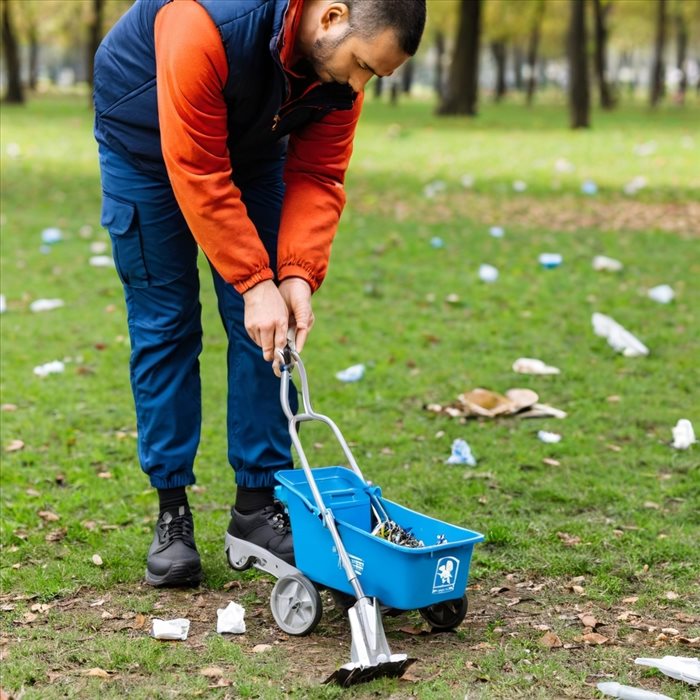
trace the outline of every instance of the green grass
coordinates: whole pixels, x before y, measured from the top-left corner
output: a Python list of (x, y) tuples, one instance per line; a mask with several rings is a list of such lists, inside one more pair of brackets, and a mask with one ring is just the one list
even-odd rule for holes
[[(673, 626), (677, 614), (699, 618), (700, 475), (698, 446), (682, 453), (670, 447), (672, 425), (686, 417), (698, 428), (700, 268), (697, 224), (662, 230), (699, 198), (697, 103), (652, 113), (637, 105), (594, 116), (594, 130), (571, 133), (562, 106), (485, 105), (479, 119), (435, 119), (427, 103), (407, 103), (398, 109), (370, 102), (362, 120), (348, 184), (348, 204), (333, 251), (329, 279), (314, 299), (317, 324), (304, 354), (315, 407), (337, 420), (365, 472), (393, 501), (488, 535), (472, 559), (472, 606), (489, 612), (439, 657), (431, 657), (431, 644), (421, 650), (421, 682), (411, 686), (383, 681), (353, 692), (354, 697), (410, 692), (425, 698), (492, 697), (595, 695), (585, 679), (599, 672), (623, 680), (634, 672), (624, 646), (542, 652), (531, 637), (490, 637), (487, 628), (514, 621), (508, 606), (495, 615), (487, 591), (510, 573), (547, 583), (544, 611), (585, 603), (609, 610), (627, 596), (639, 596), (638, 606)], [(23, 450), (2, 453), (2, 592), (9, 596), (38, 596), (3, 612), (2, 634), (11, 640), (1, 682), (10, 691), (33, 687), (25, 697), (140, 697), (193, 696), (277, 697), (281, 686), (297, 697), (339, 697), (339, 691), (295, 679), (295, 661), (280, 653), (262, 660), (215, 636), (206, 636), (194, 660), (186, 646), (154, 644), (141, 633), (98, 634), (100, 618), (77, 616), (70, 628), (50, 611), (41, 629), (16, 625), (32, 604), (119, 591), (119, 609), (147, 615), (171, 614), (156, 607), (160, 595), (138, 587), (153, 526), (155, 499), (136, 463), (133, 408), (128, 382), (128, 343), (121, 288), (113, 270), (89, 267), (90, 243), (109, 240), (99, 225), (100, 186), (89, 112), (81, 99), (35, 99), (24, 109), (3, 106), (1, 284), (9, 309), (1, 318), (2, 403), (18, 407), (1, 413), (1, 446), (24, 440)], [(211, 288), (203, 283), (205, 349), (203, 354), (204, 420), (197, 469), (199, 492), (191, 495), (208, 591), (218, 592), (228, 580), (242, 581), (234, 596), (247, 607), (267, 604), (258, 599), (259, 576), (231, 574), (222, 555), (222, 537), (235, 488), (225, 460), (225, 342)], [(568, 411), (566, 420), (460, 422), (424, 411), (427, 402), (447, 403), (477, 385), (500, 391), (516, 386), (535, 388), (543, 401)], [(649, 358), (623, 358), (592, 333), (590, 317), (595, 310), (610, 314), (650, 346)], [(558, 228), (559, 215), (599, 208), (639, 213), (638, 225)], [(334, 464), (340, 453), (324, 429), (308, 426), (302, 435), (314, 465)], [(519, 356), (538, 357), (561, 368), (560, 376), (532, 377), (513, 374), (511, 364)], [(444, 465), (453, 438), (467, 438), (479, 462), (475, 469)], [(235, 685), (214, 691), (196, 669), (209, 665), (230, 666)], [(677, 299), (666, 307), (647, 299), (646, 289), (662, 282), (673, 285)], [(356, 384), (340, 384), (334, 372), (359, 361), (368, 365), (365, 378)], [(590, 266), (596, 253), (624, 261), (621, 274), (596, 273)], [(28, 303), (40, 297), (61, 297), (66, 307), (42, 314), (31, 314)], [(56, 359), (66, 359), (66, 373), (39, 379), (32, 367)], [(49, 225), (61, 227), (65, 239), (42, 254), (40, 232)], [(539, 268), (537, 255), (547, 250), (563, 253), (565, 263), (555, 271)], [(483, 261), (501, 270), (495, 285), (481, 284), (476, 272)], [(675, 697), (691, 697), (681, 685), (651, 676), (656, 686)], [(117, 671), (115, 680), (84, 677), (78, 670), (97, 666)], [(640, 174), (649, 182), (635, 197), (622, 194), (624, 185)], [(548, 446), (535, 438), (539, 428), (562, 433), (562, 443)], [(586, 598), (574, 600), (563, 588), (581, 575)], [(48, 686), (46, 674), (67, 668), (75, 672)], [(439, 179), (445, 190), (426, 199), (424, 186)], [(580, 193), (585, 179), (599, 186), (594, 198)], [(523, 215), (504, 218), (518, 200), (526, 204)], [(412, 642), (392, 627), (392, 647)], [(579, 632), (556, 622), (563, 642)], [(503, 240), (487, 235), (495, 223), (507, 229)], [(557, 532), (580, 538), (580, 545), (567, 547)], [(559, 158), (574, 165), (574, 172), (557, 172)], [(46, 523), (37, 513), (49, 510), (60, 518)], [(528, 183), (525, 194), (512, 191), (516, 179)], [(700, 636), (698, 621), (688, 624), (687, 636)], [(466, 173), (476, 178), (470, 190), (460, 183)], [(9, 157), (8, 144), (18, 144), (20, 156)], [(432, 237), (442, 237), (444, 248), (430, 247)], [(465, 658), (474, 658), (478, 669), (464, 668)], [(492, 649), (468, 650), (486, 640)], [(64, 539), (46, 541), (62, 527)]]

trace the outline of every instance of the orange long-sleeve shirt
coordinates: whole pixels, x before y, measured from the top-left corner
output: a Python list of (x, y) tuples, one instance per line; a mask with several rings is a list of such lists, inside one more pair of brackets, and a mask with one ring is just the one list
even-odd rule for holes
[[(208, 13), (194, 0), (176, 0), (162, 7), (156, 18), (155, 33), (158, 109), (163, 155), (176, 199), (196, 240), (218, 272), (241, 293), (262, 281), (274, 278), (268, 256), (242, 201), (240, 190), (236, 187), (227, 146), (227, 105), (222, 94), (229, 68), (222, 40)], [(336, 111), (290, 135), (284, 178), (286, 186), (278, 240), (277, 276), (280, 281), (289, 277), (302, 277), (316, 290), (325, 277), (332, 242), (345, 201), (343, 183), (352, 150), (353, 137), (362, 106), (362, 95), (358, 95), (352, 110)], [(286, 69), (301, 11), (302, 0), (291, 0), (285, 19), (285, 40), (280, 59)]]

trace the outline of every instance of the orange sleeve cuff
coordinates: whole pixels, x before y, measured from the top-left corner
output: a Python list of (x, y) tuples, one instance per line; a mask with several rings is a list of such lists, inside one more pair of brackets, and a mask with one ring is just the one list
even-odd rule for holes
[(216, 270), (241, 293), (263, 280), (273, 277), (266, 251), (241, 199), (240, 191), (233, 182), (227, 143), (227, 109), (222, 91), (228, 76), (227, 59), (219, 32), (205, 9), (194, 0), (175, 0), (158, 11), (155, 24), (158, 108), (163, 156), (175, 196), (194, 237)]

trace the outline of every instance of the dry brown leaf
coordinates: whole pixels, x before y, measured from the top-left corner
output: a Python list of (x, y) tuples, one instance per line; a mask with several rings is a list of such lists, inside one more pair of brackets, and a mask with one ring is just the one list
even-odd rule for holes
[(2, 404), (1, 409), (4, 412), (13, 412), (17, 410), (17, 405), (10, 403), (6, 403)]
[(38, 615), (34, 613), (30, 612), (25, 612), (21, 619), (19, 621), (20, 624), (29, 624), (33, 622), (37, 619)]
[(623, 599), (622, 598), (622, 603), (627, 604), (632, 604), (636, 603), (639, 599), (639, 597), (637, 596), (631, 596)]
[(102, 471), (104, 472), (100, 472), (97, 474), (98, 478), (105, 479), (111, 479), (112, 477), (112, 473), (108, 471)]
[(596, 619), (592, 614), (588, 613), (582, 613), (577, 616), (585, 627), (589, 627), (593, 629), (599, 624)]
[(203, 676), (213, 678), (217, 678), (224, 675), (224, 670), (219, 667), (211, 666), (213, 667), (207, 667), (200, 669), (199, 673)]
[(679, 637), (678, 640), (680, 643), (688, 646), (692, 648), (700, 648), (700, 637), (689, 638), (685, 637)]
[(98, 566), (102, 566), (103, 565), (103, 561), (100, 555), (99, 554), (96, 554), (92, 555), (91, 559), (94, 565)]
[(420, 678), (414, 675), (409, 671), (407, 672), (406, 672), (401, 676), (399, 680), (402, 681), (406, 682), (415, 683), (419, 682), (422, 680)]
[(21, 450), (25, 447), (25, 443), (20, 439), (11, 440), (5, 448), (5, 452), (9, 453), (14, 452)]
[(34, 612), (44, 613), (51, 609), (53, 606), (49, 604), (35, 603), (30, 608), (31, 611)]
[(570, 588), (572, 591), (578, 595), (585, 595), (585, 590), (582, 586), (578, 585), (574, 584), (576, 585), (571, 585)]
[(110, 678), (110, 672), (98, 667), (95, 667), (82, 672), (86, 675), (92, 677), (96, 677), (106, 679)]
[(549, 648), (559, 648), (563, 646), (562, 642), (558, 635), (551, 631), (548, 631), (540, 638), (539, 643), (540, 645)]
[(141, 613), (137, 613), (134, 619), (134, 622), (132, 626), (133, 629), (143, 629), (147, 621), (147, 617)]
[(257, 644), (252, 649), (253, 653), (263, 653), (268, 651), (272, 649), (272, 645), (268, 644)]
[(582, 639), (586, 644), (595, 645), (602, 645), (608, 643), (610, 639), (598, 633), (590, 632), (582, 635)]
[(50, 511), (42, 510), (37, 513), (40, 518), (47, 522), (54, 522), (59, 520), (60, 516)]
[(32, 488), (28, 488), (25, 492), (27, 496), (34, 497), (40, 497), (41, 493), (38, 491)]
[(47, 542), (57, 542), (61, 541), (66, 537), (67, 533), (67, 528), (63, 527), (52, 531), (46, 535), (45, 540)]
[(557, 532), (557, 535), (564, 545), (570, 547), (575, 546), (581, 543), (580, 537), (572, 535), (568, 533), (562, 532)]
[(399, 631), (409, 635), (416, 636), (423, 635), (428, 633), (424, 628), (416, 626), (411, 626), (407, 625), (400, 628), (399, 627)]

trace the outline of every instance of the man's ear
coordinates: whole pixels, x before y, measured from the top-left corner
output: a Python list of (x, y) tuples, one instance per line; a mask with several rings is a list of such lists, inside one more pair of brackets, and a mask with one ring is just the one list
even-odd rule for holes
[(320, 21), (324, 30), (327, 30), (333, 27), (349, 21), (349, 7), (343, 2), (331, 2), (324, 10), (321, 16)]

